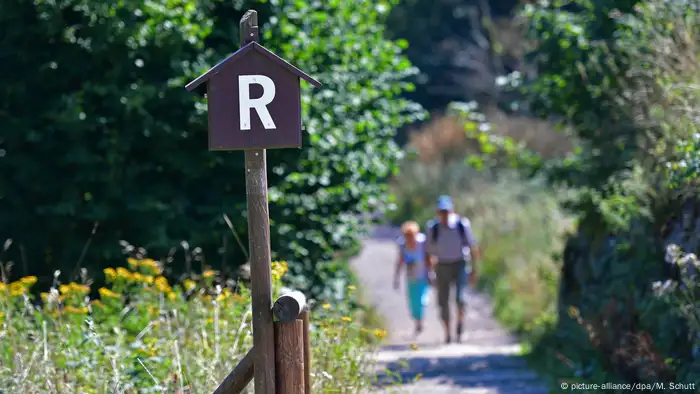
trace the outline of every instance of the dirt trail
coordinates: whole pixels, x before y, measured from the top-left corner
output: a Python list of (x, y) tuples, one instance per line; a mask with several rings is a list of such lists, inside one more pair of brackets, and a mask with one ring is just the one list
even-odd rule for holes
[[(544, 384), (526, 365), (520, 355), (520, 347), (516, 339), (501, 328), (492, 316), (488, 298), (470, 290), (468, 311), (465, 320), (465, 332), (460, 344), (445, 345), (439, 321), (435, 295), (431, 290), (431, 300), (426, 312), (424, 332), (417, 338), (413, 338), (413, 324), (410, 318), (404, 289), (397, 291), (392, 288), (393, 270), (397, 255), (397, 249), (394, 242), (399, 233), (395, 228), (378, 227), (372, 238), (365, 240), (362, 253), (352, 261), (352, 265), (363, 285), (366, 295), (384, 319), (388, 333), (386, 344), (375, 357), (380, 371), (387, 368), (395, 372), (390, 375), (380, 374), (380, 384), (395, 385), (376, 388), (376, 393), (391, 392), (399, 393), (462, 394), (544, 394), (549, 391)], [(404, 383), (395, 387), (398, 375)], [(418, 345), (418, 350), (410, 348), (412, 344)], [(421, 374), (420, 380), (414, 381), (417, 374)]]

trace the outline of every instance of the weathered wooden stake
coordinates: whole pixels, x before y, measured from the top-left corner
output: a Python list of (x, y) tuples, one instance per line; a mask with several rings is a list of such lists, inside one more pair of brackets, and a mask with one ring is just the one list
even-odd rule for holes
[[(245, 151), (245, 171), (248, 217), (249, 242), (251, 271), (251, 285), (253, 336), (254, 348), (254, 385), (256, 394), (275, 394), (275, 343), (272, 310), (272, 290), (269, 215), (267, 181), (266, 149), (251, 149)], [(250, 10), (245, 13), (240, 22), (240, 43), (241, 47), (248, 43), (259, 40), (257, 11)]]
[(277, 393), (282, 394), (304, 394), (305, 390), (305, 373), (303, 340), (304, 336), (303, 331), (304, 325), (302, 320), (298, 319), (291, 322), (274, 322), (275, 337), (276, 373), (276, 383)]
[(253, 378), (254, 372), (254, 354), (255, 348), (252, 348), (236, 366), (212, 394), (240, 394)]
[(306, 298), (303, 293), (296, 291), (292, 291), (280, 296), (275, 302), (273, 306), (273, 313), (276, 318), (277, 316), (278, 321), (285, 322), (290, 322), (300, 318), (300, 314), (307, 308)]
[(309, 333), (310, 325), (310, 312), (307, 306), (300, 315), (300, 319), (302, 320), (303, 324), (303, 343), (304, 369), (305, 375), (304, 379), (305, 387), (305, 394), (311, 394), (311, 349)]
[[(302, 138), (300, 80), (304, 79), (314, 87), (322, 87), (320, 83), (258, 43), (259, 37), (257, 11), (249, 10), (241, 17), (239, 33), (240, 49), (217, 64), (185, 86), (188, 91), (207, 92), (209, 139), (209, 151), (244, 150), (250, 260), (250, 271), (253, 324), (253, 349), (229, 375), (216, 391), (220, 393), (244, 387), (253, 375), (256, 394), (297, 394), (296, 390), (286, 392), (283, 385), (281, 391), (276, 390), (275, 326), (273, 320), (271, 260), (266, 153), (266, 149), (301, 148)], [(297, 292), (281, 298), (275, 306), (281, 321), (296, 321), (300, 312), (306, 307), (306, 299), (302, 293)], [(289, 341), (304, 341), (301, 331), (298, 338), (288, 337)], [(262, 89), (262, 93), (253, 93), (253, 84)], [(303, 348), (299, 348), (297, 356), (303, 360)], [(289, 347), (283, 334), (282, 348)], [(301, 384), (303, 388), (303, 361), (301, 365)]]

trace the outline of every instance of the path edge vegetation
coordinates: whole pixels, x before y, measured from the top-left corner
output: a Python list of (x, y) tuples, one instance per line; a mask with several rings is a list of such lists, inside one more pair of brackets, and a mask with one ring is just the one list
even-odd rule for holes
[[(283, 285), (301, 290), (314, 301), (318, 310), (338, 302), (349, 318), (377, 324), (370, 307), (362, 309), (356, 298), (348, 298), (347, 290), (355, 287), (347, 260), (336, 258), (337, 252), (356, 248), (369, 225), (357, 215), (385, 205), (385, 182), (403, 153), (392, 140), (398, 128), (425, 116), (421, 106), (401, 97), (414, 86), (406, 78), (418, 72), (402, 54), (406, 41), (385, 39), (383, 21), (396, 1), (351, 2), (270, 0), (265, 2), (209, 0), (204, 1), (176, 0), (163, 5), (131, 1), (112, 3), (79, 0), (72, 2), (7, 2), (0, 18), (8, 33), (2, 49), (8, 53), (23, 53), (0, 66), (15, 71), (5, 73), (0, 127), (9, 132), (0, 139), (0, 171), (8, 175), (0, 185), (0, 200), (8, 213), (0, 218), (0, 238), (7, 241), (2, 252), (4, 290), (24, 307), (32, 339), (43, 338), (43, 327), (32, 326), (38, 310), (29, 302), (41, 300), (40, 290), (54, 288), (42, 297), (62, 303), (72, 283), (79, 293), (59, 314), (82, 319), (102, 296), (114, 273), (129, 269), (124, 256), (140, 261), (156, 261), (153, 256), (161, 256), (161, 283), (182, 283), (197, 272), (217, 272), (211, 291), (239, 288), (231, 280), (245, 270), (247, 228), (241, 154), (206, 151), (206, 115), (202, 101), (185, 92), (183, 85), (238, 47), (236, 29), (242, 12), (252, 7), (259, 11), (263, 45), (322, 80), (326, 89), (318, 93), (303, 89), (303, 149), (268, 152), (270, 211), (273, 258), (289, 262)], [(128, 365), (136, 380), (152, 379), (141, 364)], [(96, 327), (89, 324), (81, 345), (97, 342)], [(339, 358), (355, 362), (361, 357), (342, 353), (342, 348), (327, 347)], [(174, 291), (161, 294), (157, 302), (179, 301), (180, 293)], [(382, 337), (381, 327), (362, 327), (370, 337)], [(156, 278), (137, 277), (143, 287), (153, 286)], [(49, 163), (36, 159), (52, 157)]]
[[(520, 109), (520, 114), (549, 121), (574, 144), (570, 154), (551, 158), (502, 133), (470, 104), (454, 103), (446, 113), (458, 119), (472, 146), (461, 151), (462, 158), (430, 162), (421, 159), (421, 150), (402, 164), (402, 172), (392, 182), (395, 201), (394, 221), (421, 219), (433, 214), (434, 193), (453, 193), (459, 211), (470, 216), (486, 245), (483, 288), (495, 299), (497, 318), (527, 341), (530, 363), (558, 389), (562, 381), (573, 382), (653, 383), (658, 382), (690, 384), (697, 381), (700, 362), (700, 330), (695, 302), (698, 243), (697, 210), (698, 129), (700, 42), (700, 11), (684, 2), (643, 1), (543, 2), (526, 5), (522, 10), (529, 38), (537, 42), (528, 59), (539, 70), (532, 80), (516, 72), (501, 81), (519, 97), (510, 107)], [(535, 293), (538, 307), (528, 313), (519, 310), (519, 299)], [(410, 184), (418, 175), (434, 177), (441, 187)], [(519, 225), (526, 223), (548, 234), (536, 241)], [(506, 219), (493, 226), (495, 206)], [(516, 211), (529, 219), (518, 221)], [(519, 235), (530, 242), (519, 244)], [(448, 138), (436, 134), (432, 140)], [(528, 273), (512, 274), (524, 268)]]
[[(3, 340), (0, 346), (0, 390), (4, 392), (41, 393), (58, 392), (77, 387), (86, 392), (111, 392), (128, 393), (166, 390), (172, 392), (186, 388), (195, 392), (212, 392), (243, 356), (252, 343), (250, 293), (243, 283), (224, 283), (215, 271), (194, 272), (181, 282), (171, 283), (162, 275), (162, 261), (128, 258), (128, 267), (105, 268), (107, 284), (97, 290), (99, 297), (89, 297), (92, 284), (88, 276), (78, 282), (62, 283), (60, 273), (56, 273), (54, 285), (36, 297), (30, 292), (37, 282), (37, 277), (29, 276), (8, 284), (0, 283), (0, 338), (26, 338), (20, 341)], [(367, 388), (371, 381), (367, 379), (372, 351), (387, 333), (380, 328), (363, 326), (363, 314), (351, 304), (357, 297), (357, 287), (349, 285), (343, 290), (344, 298), (316, 305), (312, 314), (313, 372), (314, 392), (334, 392), (338, 390)], [(282, 280), (288, 269), (287, 261), (273, 262), (273, 291), (276, 297), (284, 290)]]

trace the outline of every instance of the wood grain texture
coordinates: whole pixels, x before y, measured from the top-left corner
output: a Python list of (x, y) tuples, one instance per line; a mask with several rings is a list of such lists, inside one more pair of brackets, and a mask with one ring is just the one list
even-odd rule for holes
[(251, 265), (251, 285), (253, 336), (255, 353), (254, 360), (255, 394), (275, 394), (275, 370), (274, 335), (272, 305), (272, 290), (270, 248), (269, 210), (268, 205), (266, 171), (266, 150), (247, 150), (245, 154), (246, 182), (248, 217), (249, 245)]
[(298, 319), (291, 322), (275, 322), (274, 327), (275, 334), (276, 376), (276, 383), (277, 393), (282, 394), (305, 394), (305, 380), (303, 344), (303, 340), (304, 336), (303, 332), (304, 324), (302, 320)]
[(222, 382), (214, 392), (213, 394), (240, 394), (253, 378), (254, 372), (254, 348), (252, 348), (239, 362), (236, 366)]
[(280, 296), (275, 302), (273, 306), (273, 312), (279, 321), (284, 322), (288, 322), (296, 320), (300, 314), (306, 307), (307, 303), (305, 295), (298, 291), (292, 291)]
[[(263, 149), (245, 150), (246, 189), (248, 214), (248, 229), (251, 272), (251, 285), (253, 336), (254, 344), (254, 376), (255, 394), (275, 394), (275, 374), (274, 331), (272, 311), (272, 290), (270, 248), (269, 210), (268, 205), (266, 151)], [(241, 20), (239, 32), (241, 47), (247, 43), (259, 40), (257, 12), (250, 10), (245, 13)]]
[(302, 320), (303, 324), (303, 344), (304, 366), (304, 372), (305, 394), (311, 394), (311, 347), (309, 334), (310, 326), (310, 312), (308, 306), (306, 306), (300, 315), (300, 319)]

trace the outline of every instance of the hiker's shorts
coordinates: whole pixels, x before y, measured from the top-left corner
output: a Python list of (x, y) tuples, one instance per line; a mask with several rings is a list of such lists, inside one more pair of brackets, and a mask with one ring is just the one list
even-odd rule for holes
[(449, 310), (449, 301), (451, 288), (454, 284), (455, 290), (455, 296), (457, 305), (460, 309), (466, 303), (467, 269), (467, 262), (464, 260), (453, 262), (439, 262), (435, 267), (437, 287), (437, 296), (442, 320), (449, 320), (450, 315)]

